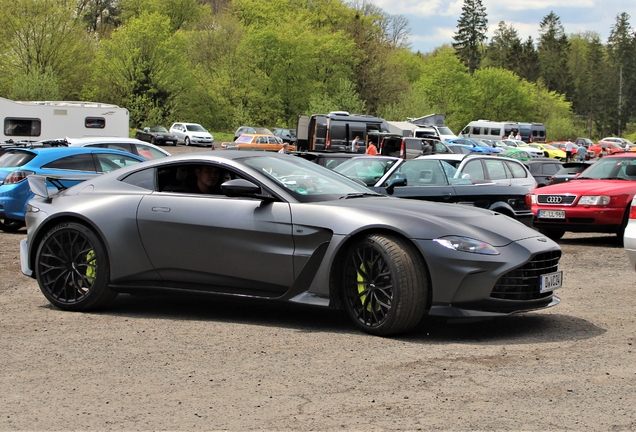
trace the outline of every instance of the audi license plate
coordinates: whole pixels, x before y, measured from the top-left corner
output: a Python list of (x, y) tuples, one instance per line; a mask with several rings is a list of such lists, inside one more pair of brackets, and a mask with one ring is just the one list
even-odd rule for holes
[(561, 270), (556, 272), (547, 274), (541, 276), (540, 283), (540, 292), (547, 292), (552, 291), (562, 286), (563, 271)]
[(545, 219), (565, 219), (565, 211), (563, 210), (539, 210), (538, 214), (538, 218)]

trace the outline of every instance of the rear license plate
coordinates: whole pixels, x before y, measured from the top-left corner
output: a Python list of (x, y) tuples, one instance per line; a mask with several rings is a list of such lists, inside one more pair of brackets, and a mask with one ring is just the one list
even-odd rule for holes
[(546, 219), (565, 219), (565, 211), (563, 210), (539, 210), (538, 215), (539, 218)]
[(547, 292), (552, 291), (562, 286), (563, 270), (552, 273), (546, 274), (541, 276), (540, 283), (540, 292)]

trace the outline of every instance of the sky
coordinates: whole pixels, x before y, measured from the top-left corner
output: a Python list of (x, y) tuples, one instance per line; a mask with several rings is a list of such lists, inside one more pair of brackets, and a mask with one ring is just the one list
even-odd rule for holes
[[(543, 18), (552, 11), (558, 16), (567, 34), (591, 31), (598, 33), (602, 42), (606, 43), (612, 27), (615, 23), (618, 14), (625, 12), (630, 16), (629, 22), (632, 28), (636, 28), (636, 0), (481, 0), (486, 10), (489, 28), (488, 35), (488, 43), (500, 21), (513, 26), (524, 42), (530, 35), (536, 43), (539, 36), (539, 26)], [(444, 44), (450, 44), (457, 28), (457, 24), (462, 12), (463, 0), (370, 0), (387, 13), (393, 15), (402, 15), (410, 20), (410, 43), (412, 51), (427, 53)]]

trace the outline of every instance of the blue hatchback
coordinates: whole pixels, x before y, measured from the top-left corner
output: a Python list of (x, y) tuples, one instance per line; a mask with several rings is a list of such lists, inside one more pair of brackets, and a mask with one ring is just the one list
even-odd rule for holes
[(480, 140), (475, 140), (467, 138), (455, 138), (453, 139), (447, 140), (447, 144), (459, 144), (469, 146), (473, 152), (483, 154), (497, 154), (501, 152), (501, 149), (489, 146), (488, 144)]
[[(16, 148), (8, 149), (0, 157), (0, 229), (11, 232), (16, 231), (24, 225), (24, 219), (28, 201), (34, 196), (29, 187), (27, 177), (32, 174), (55, 175), (99, 174), (112, 171), (116, 169), (145, 161), (142, 157), (130, 153), (102, 148), (42, 147), (44, 148)], [(64, 186), (69, 187), (80, 181), (76, 180), (71, 182), (65, 182)]]

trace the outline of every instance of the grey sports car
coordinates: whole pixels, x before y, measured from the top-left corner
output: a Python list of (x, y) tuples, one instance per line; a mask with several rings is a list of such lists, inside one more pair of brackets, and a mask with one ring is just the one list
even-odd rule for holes
[[(149, 161), (94, 178), (50, 196), (52, 178), (29, 176), (30, 185), (36, 196), (29, 204), (26, 219), (28, 234), (21, 244), (22, 272), (36, 279), (44, 295), (54, 305), (63, 310), (84, 311), (104, 307), (121, 292), (168, 290), (270, 299), (344, 309), (361, 330), (376, 335), (393, 335), (414, 328), (425, 314), (444, 317), (496, 317), (554, 306), (560, 301), (553, 292), (561, 286), (562, 272), (557, 266), (562, 252), (556, 243), (511, 218), (480, 208), (389, 197), (376, 193), (346, 177), (304, 159), (285, 154), (228, 150), (223, 152), (190, 153)], [(195, 174), (216, 167), (221, 185), (217, 194), (203, 194), (194, 192)]]

